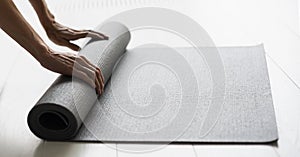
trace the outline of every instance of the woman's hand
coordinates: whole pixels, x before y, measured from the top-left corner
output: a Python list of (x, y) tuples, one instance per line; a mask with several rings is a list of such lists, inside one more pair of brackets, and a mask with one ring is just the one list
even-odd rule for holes
[(84, 81), (96, 89), (96, 91), (99, 95), (103, 93), (104, 85), (104, 79), (100, 69), (88, 61), (84, 56), (80, 56), (70, 53), (63, 53), (47, 52), (45, 56), (41, 57), (40, 57), (39, 61), (43, 67), (54, 72), (70, 76), (72, 75)]
[(78, 45), (71, 43), (71, 41), (76, 40), (87, 37), (90, 37), (97, 40), (107, 40), (108, 38), (107, 36), (101, 33), (90, 30), (77, 30), (69, 28), (58, 23), (53, 20), (50, 24), (48, 23), (47, 25), (43, 25), (48, 36), (50, 40), (54, 42), (55, 44), (68, 47), (73, 50), (76, 51), (80, 50), (80, 48)]

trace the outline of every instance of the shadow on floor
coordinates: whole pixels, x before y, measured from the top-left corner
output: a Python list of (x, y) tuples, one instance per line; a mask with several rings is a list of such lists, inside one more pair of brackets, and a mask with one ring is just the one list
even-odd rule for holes
[(52, 142), (42, 141), (39, 145), (35, 150), (34, 155), (34, 157), (74, 157), (75, 153), (77, 157), (77, 153), (81, 153), (83, 152), (82, 149), (78, 149), (79, 145), (78, 144), (68, 143)]

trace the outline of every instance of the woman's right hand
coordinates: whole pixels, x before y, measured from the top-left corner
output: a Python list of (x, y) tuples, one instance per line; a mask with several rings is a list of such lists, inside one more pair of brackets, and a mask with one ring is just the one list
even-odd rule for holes
[(54, 72), (69, 76), (74, 76), (84, 81), (96, 89), (96, 91), (99, 95), (103, 93), (104, 87), (104, 79), (101, 70), (97, 67), (91, 63), (83, 56), (76, 55), (71, 53), (63, 53), (49, 52), (39, 58), (39, 61), (43, 67)]

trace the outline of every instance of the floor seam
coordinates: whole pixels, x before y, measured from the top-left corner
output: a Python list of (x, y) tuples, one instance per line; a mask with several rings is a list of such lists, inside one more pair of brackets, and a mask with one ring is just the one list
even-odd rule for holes
[(266, 52), (267, 57), (271, 59), (270, 60), (277, 66), (277, 69), (278, 67), (280, 71), (284, 73), (283, 74), (294, 84), (294, 87), (295, 85), (297, 89), (300, 90), (300, 86), (298, 85), (296, 81), (294, 81), (292, 77), (289, 76), (287, 72), (285, 72), (285, 71), (272, 57), (267, 53)]
[(116, 142), (116, 157), (118, 157), (118, 144)]
[(194, 144), (192, 144), (193, 152), (194, 150), (195, 157), (198, 157), (197, 151), (196, 150)]

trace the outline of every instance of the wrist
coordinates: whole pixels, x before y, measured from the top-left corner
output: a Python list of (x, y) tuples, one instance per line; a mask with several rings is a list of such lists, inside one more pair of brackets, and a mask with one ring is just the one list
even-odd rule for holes
[(41, 23), (45, 30), (51, 29), (54, 25), (55, 23), (55, 19), (52, 17), (46, 16), (48, 17), (42, 17), (40, 20)]
[(38, 16), (40, 21), (44, 28), (47, 27), (51, 26), (55, 22), (55, 18), (54, 17), (48, 9), (48, 8), (44, 0), (29, 0), (32, 5), (34, 8)]
[(33, 45), (35, 49), (33, 51), (35, 52), (31, 54), (34, 56), (32, 57), (37, 58), (35, 59), (41, 63), (48, 57), (53, 53), (51, 49), (46, 45), (44, 43), (40, 43), (37, 45)]

